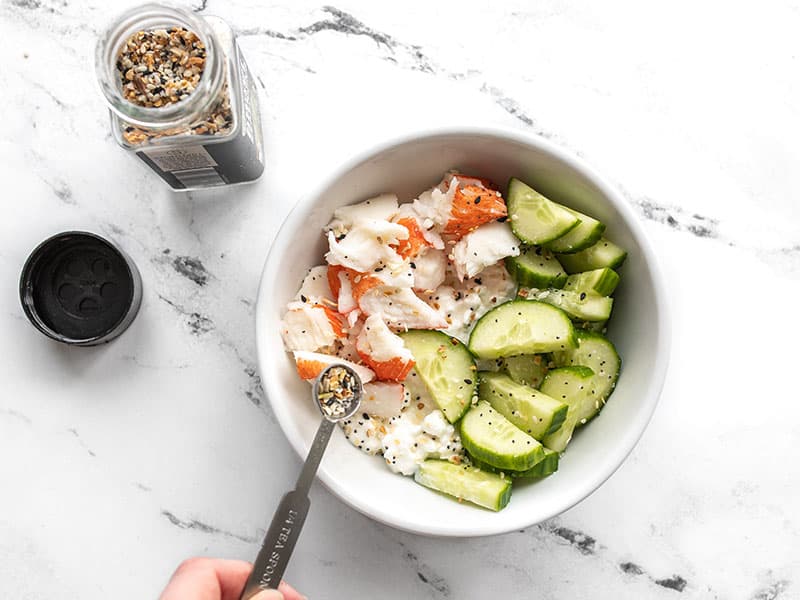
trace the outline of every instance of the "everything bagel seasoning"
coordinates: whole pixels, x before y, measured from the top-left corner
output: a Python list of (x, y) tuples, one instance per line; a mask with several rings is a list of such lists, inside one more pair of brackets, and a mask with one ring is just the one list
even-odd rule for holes
[(203, 72), (206, 56), (205, 46), (196, 34), (184, 28), (170, 28), (150, 31), (139, 31), (131, 36), (122, 47), (116, 64), (126, 99), (135, 104), (146, 107), (160, 107), (166, 104), (178, 102), (193, 92)]
[(358, 383), (349, 370), (339, 366), (333, 366), (323, 373), (319, 381), (319, 391), (317, 396), (320, 408), (325, 416), (332, 419), (338, 419), (347, 415), (356, 397), (358, 387)]
[[(124, 97), (131, 103), (147, 108), (158, 108), (181, 102), (195, 91), (205, 70), (206, 48), (196, 33), (182, 27), (174, 27), (166, 29), (146, 30), (139, 31), (130, 36), (120, 50), (116, 65)], [(188, 127), (164, 130), (155, 130), (126, 125), (123, 135), (129, 143), (136, 144), (168, 135), (192, 134), (197, 135), (214, 135), (227, 133), (232, 124), (232, 116), (229, 93), (225, 84), (219, 101), (212, 111), (201, 120)]]
[(196, 190), (257, 180), (264, 168), (263, 143), (256, 89), (236, 40), (236, 34), (224, 20), (214, 16), (198, 15), (174, 6), (147, 4), (132, 9), (121, 15), (100, 38), (97, 48), (97, 70), (100, 85), (110, 108), (112, 135), (122, 147), (134, 153), (175, 190)]

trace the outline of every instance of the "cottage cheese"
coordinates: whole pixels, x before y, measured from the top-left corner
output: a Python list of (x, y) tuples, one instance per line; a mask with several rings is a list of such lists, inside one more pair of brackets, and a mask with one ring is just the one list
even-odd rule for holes
[(385, 429), (385, 424), (383, 419), (367, 416), (360, 414), (353, 418), (343, 422), (341, 426), (348, 441), (360, 450), (370, 455), (380, 454), (383, 448), (382, 441), (383, 436), (382, 429)]
[(420, 420), (418, 416), (410, 412), (403, 413), (390, 421), (382, 441), (384, 459), (390, 470), (405, 475), (412, 475), (416, 470), (418, 465), (429, 458), (450, 459), (462, 453), (460, 438), (451, 424), (447, 422), (442, 412), (436, 409)]
[(516, 289), (516, 284), (501, 262), (484, 269), (479, 276), (459, 282), (453, 271), (449, 272), (445, 284), (422, 298), (447, 321), (448, 325), (444, 332), (466, 343), (472, 328), (477, 320), (492, 308), (514, 297)]

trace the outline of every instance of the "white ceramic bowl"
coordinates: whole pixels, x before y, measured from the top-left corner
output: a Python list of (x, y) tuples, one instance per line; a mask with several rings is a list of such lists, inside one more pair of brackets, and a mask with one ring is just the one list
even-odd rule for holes
[(596, 490), (624, 461), (644, 431), (655, 408), (664, 379), (669, 353), (669, 332), (664, 289), (652, 250), (634, 213), (619, 193), (583, 162), (541, 138), (511, 130), (464, 128), (412, 135), (383, 144), (344, 164), (322, 187), (299, 202), (280, 229), (266, 261), (259, 292), (256, 323), (259, 364), (264, 389), (282, 429), (296, 451), (305, 457), (321, 417), (310, 401), (310, 386), (298, 378), (291, 357), (284, 352), (279, 331), (281, 315), (310, 267), (324, 262), (325, 242), (321, 232), (336, 207), (360, 201), (384, 192), (394, 192), (405, 202), (438, 182), (445, 171), (454, 168), (504, 184), (514, 175), (551, 198), (606, 222), (608, 237), (628, 250), (628, 257), (621, 271), (622, 279), (615, 296), (614, 314), (609, 333), (624, 362), (616, 390), (598, 418), (576, 435), (562, 459), (557, 473), (540, 482), (515, 486), (510, 504), (498, 514), (462, 503), (419, 486), (411, 479), (391, 473), (380, 458), (363, 454), (349, 444), (340, 431), (335, 432), (318, 474), (328, 489), (352, 507), (375, 520), (414, 533), (451, 537), (491, 535), (518, 529), (546, 520), (568, 509)]

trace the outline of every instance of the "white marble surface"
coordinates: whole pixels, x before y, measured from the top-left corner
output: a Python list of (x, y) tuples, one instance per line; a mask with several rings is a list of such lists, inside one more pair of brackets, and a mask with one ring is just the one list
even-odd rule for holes
[[(59, 0), (0, 0), (0, 33), (5, 61), (0, 73), (5, 125), (0, 132), (0, 174), (4, 183), (0, 257), (0, 375), (4, 387), (0, 400), (0, 595), (4, 598), (154, 598), (178, 561), (193, 554), (251, 558), (279, 496), (299, 466), (263, 398), (255, 368), (253, 307), (261, 265), (280, 222), (296, 200), (340, 160), (383, 136), (430, 124), (499, 123), (540, 133), (579, 154), (615, 181), (638, 208), (662, 260), (674, 309), (674, 344), (671, 370), (655, 419), (627, 463), (592, 497), (552, 522), (491, 539), (449, 541), (416, 537), (370, 522), (315, 486), (312, 513), (286, 577), (312, 598), (707, 598), (761, 600), (800, 598), (800, 404), (793, 380), (797, 367), (795, 307), (800, 296), (800, 235), (798, 31), (800, 10), (796, 3), (594, 2), (375, 2), (347, 0), (332, 7), (306, 2), (196, 0), (195, 8), (227, 18), (242, 33), (241, 44), (260, 84), (269, 163), (265, 177), (254, 186), (190, 197), (170, 194), (162, 183), (112, 142), (93, 72), (92, 47), (105, 22), (130, 2)], [(138, 320), (121, 338), (106, 347), (74, 350), (49, 341), (27, 324), (18, 303), (16, 281), (26, 254), (44, 237), (65, 228), (86, 228), (113, 237), (135, 258), (146, 284)], [(186, 256), (199, 267), (191, 278), (175, 267)]]

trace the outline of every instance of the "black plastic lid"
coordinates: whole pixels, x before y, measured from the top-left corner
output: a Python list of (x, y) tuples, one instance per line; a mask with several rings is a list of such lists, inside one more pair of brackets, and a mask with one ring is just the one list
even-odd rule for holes
[(35, 327), (51, 338), (68, 344), (88, 346), (107, 342), (121, 334), (135, 318), (141, 301), (141, 278), (135, 265), (121, 249), (111, 242), (97, 235), (87, 232), (71, 231), (58, 234), (46, 240), (33, 251), (23, 267), (20, 282), (20, 298), (26, 315)]

